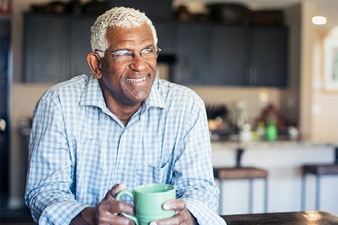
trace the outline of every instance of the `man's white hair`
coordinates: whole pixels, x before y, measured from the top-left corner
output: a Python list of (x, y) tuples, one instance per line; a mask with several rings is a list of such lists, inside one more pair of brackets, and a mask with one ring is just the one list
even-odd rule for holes
[[(156, 31), (154, 26), (152, 22), (144, 13), (132, 8), (120, 7), (114, 7), (98, 17), (94, 24), (91, 28), (91, 45), (92, 51), (95, 51), (96, 49), (104, 51), (108, 48), (108, 43), (106, 37), (107, 31), (109, 27), (119, 27), (128, 28), (137, 27), (142, 25), (146, 23), (150, 26), (153, 36), (154, 40), (154, 44), (157, 45), (158, 40)], [(103, 53), (99, 52), (101, 57), (103, 57)]]

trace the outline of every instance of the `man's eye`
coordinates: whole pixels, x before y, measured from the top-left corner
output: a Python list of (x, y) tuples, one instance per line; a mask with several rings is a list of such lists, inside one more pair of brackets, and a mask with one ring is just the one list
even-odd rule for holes
[(150, 48), (148, 49), (144, 49), (141, 51), (141, 55), (150, 54), (152, 54), (154, 51), (154, 49)]
[(131, 51), (127, 50), (117, 50), (119, 51), (115, 51), (114, 54), (115, 57), (124, 56), (132, 56), (132, 55)]

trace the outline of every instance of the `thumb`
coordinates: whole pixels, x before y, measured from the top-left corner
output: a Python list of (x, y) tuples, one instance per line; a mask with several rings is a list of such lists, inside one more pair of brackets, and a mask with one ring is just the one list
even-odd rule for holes
[(122, 183), (120, 184), (115, 184), (106, 194), (103, 200), (115, 200), (116, 196), (117, 195), (119, 191), (126, 189), (126, 184)]

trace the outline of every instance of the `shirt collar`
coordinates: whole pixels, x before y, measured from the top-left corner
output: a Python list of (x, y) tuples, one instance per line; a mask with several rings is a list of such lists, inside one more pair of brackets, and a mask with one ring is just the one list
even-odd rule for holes
[(98, 79), (92, 76), (89, 76), (87, 84), (81, 97), (80, 104), (82, 106), (86, 106), (90, 105), (92, 106), (96, 106), (102, 109), (106, 108), (106, 106)]
[(152, 89), (149, 96), (146, 100), (144, 104), (147, 107), (145, 108), (156, 107), (161, 108), (165, 108), (165, 105), (163, 97), (160, 92), (160, 86), (161, 84), (159, 79), (157, 78), (156, 78), (152, 87)]

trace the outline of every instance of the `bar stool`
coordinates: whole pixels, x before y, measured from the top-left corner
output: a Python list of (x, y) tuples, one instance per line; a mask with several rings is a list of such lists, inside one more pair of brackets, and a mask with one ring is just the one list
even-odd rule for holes
[(314, 175), (316, 180), (315, 187), (315, 204), (316, 210), (319, 210), (320, 202), (320, 178), (325, 175), (338, 175), (338, 147), (335, 147), (335, 158), (334, 163), (326, 164), (306, 164), (301, 166), (302, 177), (301, 192), (301, 198), (302, 210), (305, 210), (306, 190), (306, 176), (307, 174)]
[(306, 176), (307, 174), (311, 174), (315, 175), (316, 182), (315, 187), (315, 204), (316, 210), (319, 210), (320, 200), (320, 178), (325, 175), (338, 175), (338, 164), (306, 164), (308, 165), (304, 165), (301, 167), (302, 173), (302, 210), (305, 210), (306, 188), (305, 179), (306, 181)]
[(237, 149), (237, 161), (235, 167), (214, 167), (213, 170), (214, 174), (214, 178), (219, 180), (220, 196), (220, 213), (222, 213), (223, 205), (223, 193), (224, 181), (229, 180), (244, 179), (249, 181), (249, 202), (248, 206), (249, 210), (249, 214), (253, 212), (253, 181), (256, 179), (264, 179), (264, 212), (267, 212), (267, 207), (268, 195), (267, 197), (268, 189), (268, 182), (267, 184), (268, 171), (264, 169), (255, 167), (244, 167), (240, 166), (240, 159), (242, 154), (244, 150), (242, 149)]

